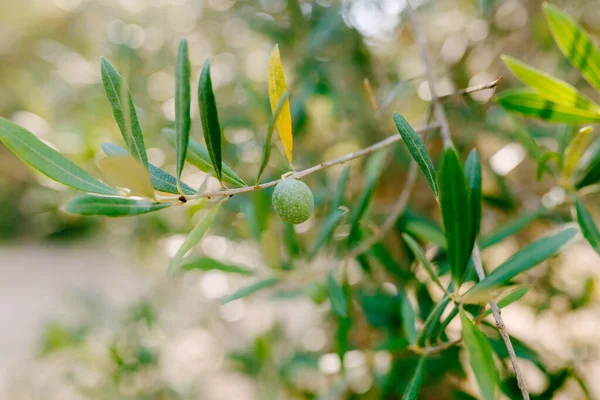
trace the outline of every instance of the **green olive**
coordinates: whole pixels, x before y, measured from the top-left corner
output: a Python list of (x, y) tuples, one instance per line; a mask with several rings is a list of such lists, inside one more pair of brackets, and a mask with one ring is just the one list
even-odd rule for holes
[(309, 187), (304, 183), (296, 179), (283, 179), (275, 187), (272, 197), (272, 204), (275, 211), (282, 219), (293, 224), (299, 224), (308, 220), (312, 213), (314, 205), (314, 200), (313, 195)]

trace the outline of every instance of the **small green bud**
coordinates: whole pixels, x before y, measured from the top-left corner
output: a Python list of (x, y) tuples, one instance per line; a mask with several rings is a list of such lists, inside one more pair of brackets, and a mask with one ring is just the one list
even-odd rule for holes
[(272, 197), (272, 204), (275, 211), (282, 219), (293, 224), (299, 224), (308, 220), (312, 213), (314, 205), (314, 200), (313, 195), (309, 187), (304, 183), (296, 179), (283, 179), (275, 187)]

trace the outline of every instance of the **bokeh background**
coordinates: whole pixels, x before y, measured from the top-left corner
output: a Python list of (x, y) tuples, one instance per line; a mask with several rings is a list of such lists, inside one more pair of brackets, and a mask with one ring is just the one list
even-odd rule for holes
[[(301, 253), (310, 246), (322, 221), (319, 209), (332, 194), (341, 166), (306, 178), (316, 197), (317, 211), (309, 221), (293, 228), (270, 216), (269, 191), (234, 197), (194, 253), (250, 268), (263, 275), (291, 268), (301, 272), (286, 291), (262, 293), (221, 306), (221, 299), (249, 281), (217, 271), (190, 272), (169, 280), (165, 274), (168, 261), (193, 225), (199, 206), (177, 207), (143, 217), (109, 220), (68, 215), (59, 208), (74, 192), (38, 175), (2, 146), (0, 160), (0, 399), (322, 399), (379, 398), (382, 379), (394, 364), (392, 352), (354, 348), (341, 361), (335, 352), (336, 328), (316, 281), (324, 281), (323, 269), (339, 261), (328, 251), (308, 263)], [(224, 137), (224, 159), (248, 182), (254, 182), (270, 115), (267, 88), (267, 66), (270, 49), (279, 42), (288, 85), (294, 87), (292, 98), (296, 168), (304, 168), (369, 145), (395, 133), (391, 113), (399, 110), (416, 127), (428, 121), (430, 95), (412, 30), (402, 15), (404, 0), (0, 0), (0, 115), (22, 125), (96, 175), (101, 142), (122, 143), (100, 81), (99, 57), (106, 56), (127, 79), (137, 106), (151, 162), (173, 173), (175, 156), (159, 130), (174, 124), (174, 60), (180, 37), (188, 37), (194, 86), (203, 63), (209, 56)], [(541, 0), (442, 0), (413, 2), (427, 37), (440, 95), (505, 76), (498, 90), (520, 85), (502, 64), (499, 55), (509, 54), (572, 83), (592, 98), (596, 98), (556, 48), (541, 12)], [(537, 183), (529, 138), (553, 149), (573, 127), (543, 124), (511, 116), (493, 103), (493, 90), (445, 101), (455, 140), (462, 152), (476, 146), (485, 161), (483, 234), (522, 214), (546, 206), (557, 208), (530, 223), (517, 235), (483, 252), (490, 268), (567, 216), (570, 210), (559, 208), (565, 196), (549, 177)], [(550, 397), (560, 399), (600, 397), (600, 308), (597, 289), (600, 259), (581, 238), (557, 258), (534, 270), (524, 281), (532, 288), (523, 300), (502, 312), (511, 333), (536, 351), (552, 373), (568, 372)], [(400, 144), (392, 148), (369, 214), (374, 222), (382, 221), (402, 189), (410, 157)], [(596, 1), (552, 1), (577, 18), (590, 33), (600, 36), (600, 9)], [(473, 378), (460, 374), (425, 386), (422, 398), (459, 398), (443, 388), (451, 382), (476, 397)], [(421, 178), (410, 200), (412, 214), (438, 219), (435, 201)], [(382, 272), (368, 278), (359, 265), (350, 265), (350, 283), (393, 290), (399, 283)], [(533, 393), (543, 393), (551, 382), (531, 360), (522, 363)], [(361, 194), (363, 160), (353, 161), (347, 197), (356, 198)], [(276, 178), (287, 170), (279, 141), (263, 179)], [(188, 165), (184, 171), (184, 181), (198, 187), (205, 174)], [(202, 141), (196, 100), (192, 102), (192, 137)], [(428, 146), (435, 159), (442, 143), (434, 132), (428, 136)], [(356, 343), (369, 343), (370, 330), (358, 324)], [(363, 85), (368, 78), (379, 108), (375, 112)], [(304, 287), (314, 288), (312, 297), (295, 295)], [(335, 237), (343, 237), (348, 227), (340, 226)], [(339, 380), (342, 363), (348, 380)]]

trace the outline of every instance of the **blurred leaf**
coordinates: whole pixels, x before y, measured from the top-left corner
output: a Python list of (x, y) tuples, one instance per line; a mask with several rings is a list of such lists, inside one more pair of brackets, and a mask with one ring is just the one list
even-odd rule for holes
[(547, 211), (546, 207), (541, 207), (532, 211), (524, 212), (511, 221), (499, 228), (489, 235), (480, 239), (478, 244), (481, 250), (485, 249), (492, 246), (517, 233), (532, 222), (542, 217)]
[(224, 298), (221, 304), (226, 304), (230, 302), (250, 295), (256, 292), (273, 286), (280, 281), (278, 278), (269, 278), (271, 279), (260, 280), (253, 283), (247, 286), (241, 288), (235, 292), (231, 295)]
[(161, 203), (145, 200), (138, 200), (129, 198), (111, 197), (88, 195), (83, 195), (72, 199), (62, 206), (63, 210), (71, 213), (85, 215), (98, 215), (110, 217), (117, 217), (138, 215), (147, 213), (170, 207), (173, 203)]
[[(190, 139), (186, 158), (188, 162), (195, 166), (203, 172), (214, 172), (214, 168), (210, 160), (210, 156), (207, 149), (201, 144), (192, 139)], [(248, 185), (226, 164), (222, 163), (222, 180), (227, 183), (239, 187), (243, 187)], [(175, 147), (176, 141), (176, 132), (172, 129), (166, 128), (161, 131), (171, 146)]]
[(555, 103), (545, 99), (536, 92), (530, 89), (509, 89), (496, 96), (496, 101), (503, 107), (508, 110), (521, 114), (525, 116), (539, 118), (551, 122), (557, 122), (574, 124), (581, 123), (595, 123), (600, 122), (600, 112), (591, 111)]
[(539, 239), (523, 248), (498, 267), (482, 280), (475, 285), (461, 297), (466, 300), (469, 296), (476, 296), (481, 292), (502, 286), (519, 274), (532, 268), (553, 255), (558, 252), (560, 248), (573, 238), (577, 233), (576, 228), (567, 228), (557, 233)]
[(428, 273), (430, 277), (439, 287), (443, 287), (437, 275), (433, 266), (430, 261), (426, 256), (423, 250), (419, 244), (409, 235), (404, 233), (402, 236), (410, 249), (416, 258), (421, 262)]
[(417, 367), (408, 385), (405, 390), (403, 395), (402, 400), (413, 400), (418, 399), (420, 388), (422, 383), (427, 359), (426, 356), (421, 356), (417, 365)]
[(186, 38), (182, 38), (179, 43), (176, 65), (176, 83), (175, 102), (176, 146), (177, 183), (180, 184), (181, 174), (185, 163), (189, 139), (189, 134), (191, 125), (190, 106), (191, 101), (190, 86), (190, 63), (188, 53), (188, 42)]
[(497, 370), (495, 365), (491, 348), (487, 338), (462, 310), (460, 315), (462, 326), (462, 333), (464, 341), (469, 353), (469, 361), (481, 391), (482, 397), (486, 400), (494, 400), (496, 395), (496, 387), (499, 379)]
[(434, 337), (440, 325), (440, 319), (443, 313), (450, 301), (448, 295), (445, 295), (440, 301), (436, 303), (434, 307), (430, 312), (422, 327), (417, 339), (417, 343), (422, 346), (431, 341)]
[[(497, 305), (499, 309), (501, 309), (519, 300), (528, 292), (529, 288), (525, 287), (521, 287), (511, 292), (504, 297), (498, 301)], [(488, 309), (484, 314), (484, 318), (489, 315), (492, 314), (492, 310)]]
[(436, 199), (439, 197), (439, 190), (435, 170), (431, 159), (421, 139), (403, 116), (396, 112), (393, 115), (396, 126), (406, 145), (409, 151), (423, 172)]
[(584, 187), (592, 185), (600, 181), (600, 142), (597, 142), (597, 146), (592, 146), (591, 151), (591, 155), (589, 161), (585, 162), (581, 172), (578, 174), (579, 178), (575, 184), (575, 188), (579, 190)]
[(543, 8), (547, 20), (555, 40), (562, 53), (567, 57), (573, 66), (579, 70), (587, 81), (598, 90), (600, 90), (600, 52), (583, 28), (570, 16), (555, 6), (546, 3)]
[(593, 127), (587, 126), (580, 129), (576, 135), (565, 149), (564, 158), (562, 169), (563, 176), (570, 177), (573, 173), (580, 162), (583, 154), (589, 146), (593, 137)]
[(103, 177), (105, 181), (118, 188), (127, 188), (131, 195), (152, 198), (155, 196), (149, 173), (147, 169), (136, 159), (132, 156), (128, 155), (116, 155), (100, 159), (97, 163)]
[(409, 299), (405, 292), (399, 289), (398, 294), (398, 299), (400, 303), (400, 316), (402, 323), (402, 325), (405, 335), (408, 339), (410, 344), (416, 344), (418, 334), (416, 328), (416, 315)]
[(554, 103), (578, 109), (582, 109), (597, 112), (600, 107), (583, 95), (575, 88), (567, 83), (556, 78), (519, 61), (509, 56), (503, 55), (502, 59), (509, 69), (524, 83), (537, 91), (541, 97)]
[(454, 306), (451, 311), (448, 315), (441, 323), (437, 328), (433, 335), (431, 339), (433, 341), (437, 339), (443, 334), (445, 330), (455, 317), (457, 316), (459, 312), (459, 308), (455, 306)]
[[(287, 91), (283, 68), (281, 62), (279, 48), (276, 44), (270, 54), (268, 70), (268, 82), (269, 96), (272, 112), (275, 113), (278, 102)], [(276, 125), (288, 160), (291, 166), (292, 160), (293, 137), (292, 135), (292, 124), (289, 99), (285, 99), (283, 107), (276, 118)]]
[(32, 133), (12, 122), (0, 117), (0, 141), (11, 151), (31, 167), (39, 171), (43, 174), (56, 181), (72, 188), (87, 192), (109, 195), (114, 195), (119, 194), (119, 191), (106, 185), (90, 175), (84, 170), (52, 148), (42, 142)]
[(338, 284), (333, 275), (329, 272), (327, 279), (327, 291), (330, 301), (332, 309), (337, 315), (343, 318), (347, 317), (347, 302), (342, 287)]
[(407, 209), (398, 221), (398, 224), (401, 231), (406, 232), (412, 236), (428, 242), (433, 243), (443, 248), (446, 248), (446, 239), (443, 230), (434, 222)]
[(336, 189), (335, 196), (332, 201), (331, 208), (334, 210), (341, 206), (344, 201), (344, 195), (346, 186), (348, 181), (350, 169), (350, 165), (344, 166), (344, 168), (339, 178), (338, 183)]
[(231, 273), (245, 275), (253, 275), (255, 271), (247, 268), (229, 264), (225, 264), (212, 258), (208, 257), (204, 257), (200, 256), (202, 257), (197, 257), (188, 259), (183, 262), (180, 267), (183, 270), (203, 270), (201, 271), (218, 270), (227, 273)]
[[(148, 162), (148, 169), (153, 187), (158, 191), (175, 194), (179, 193), (177, 186), (177, 179), (172, 175)], [(117, 145), (108, 143), (104, 143), (100, 146), (107, 156), (127, 155), (128, 151)], [(184, 194), (189, 195), (194, 194), (197, 192), (192, 188), (183, 182), (179, 182)]]
[[(111, 105), (113, 114), (118, 126), (130, 152), (136, 159), (140, 161), (143, 167), (147, 168), (148, 161), (141, 128), (139, 124), (135, 107), (127, 85), (118, 72), (106, 58), (101, 57), (101, 72), (104, 88), (108, 99)], [(128, 102), (128, 104), (123, 104), (123, 102)]]
[(453, 278), (458, 288), (468, 262), (470, 258), (474, 243), (473, 228), (473, 214), (470, 203), (467, 179), (465, 175), (460, 161), (456, 152), (453, 148), (446, 148), (442, 156), (439, 175), (440, 187), (440, 202), (447, 243), (447, 252)]
[(575, 206), (577, 214), (577, 220), (582, 232), (584, 237), (590, 244), (595, 251), (600, 255), (600, 233), (590, 214), (584, 205), (580, 198), (576, 198), (575, 202)]
[(224, 199), (221, 199), (209, 210), (201, 217), (178, 250), (169, 264), (168, 272), (169, 276), (173, 276), (179, 269), (183, 258), (201, 239), (213, 222), (220, 209)]
[(327, 218), (324, 223), (321, 224), (321, 227), (315, 239), (312, 247), (308, 256), (309, 260), (312, 260), (316, 255), (321, 247), (325, 245), (330, 242), (331, 238), (336, 227), (346, 213), (346, 211), (341, 209), (335, 209)]
[(221, 132), (218, 115), (217, 107), (213, 91), (210, 73), (210, 62), (208, 59), (204, 65), (200, 76), (198, 88), (198, 98), (201, 120), (205, 142), (216, 177), (220, 182), (222, 179)]
[(263, 149), (260, 168), (256, 179), (256, 184), (258, 184), (261, 177), (269, 162), (271, 153), (271, 147), (272, 137), (276, 122), (279, 116), (283, 109), (284, 105), (288, 104), (288, 112), (289, 110), (289, 92), (285, 91), (279, 99), (273, 111), (273, 114), (269, 120), (267, 135)]
[(547, 151), (539, 158), (537, 167), (536, 172), (536, 177), (539, 182), (543, 177), (544, 171), (548, 170), (548, 161), (553, 160), (558, 167), (562, 163), (561, 156), (557, 152), (551, 151)]
[(470, 153), (465, 164), (465, 173), (470, 193), (470, 205), (472, 217), (472, 239), (474, 243), (479, 232), (481, 222), (482, 208), (482, 175), (479, 154), (475, 148)]

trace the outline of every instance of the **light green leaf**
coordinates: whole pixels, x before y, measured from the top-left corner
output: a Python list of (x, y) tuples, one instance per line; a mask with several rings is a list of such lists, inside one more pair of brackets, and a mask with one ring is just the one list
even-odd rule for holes
[(588, 149), (593, 137), (593, 128), (589, 126), (581, 128), (566, 148), (564, 154), (564, 162), (562, 168), (562, 172), (563, 176), (568, 178), (571, 177), (580, 162), (584, 152)]
[(175, 117), (176, 131), (176, 151), (177, 183), (179, 184), (186, 157), (189, 139), (189, 134), (191, 125), (190, 106), (191, 101), (190, 86), (190, 63), (188, 53), (188, 43), (186, 38), (180, 40), (178, 49), (176, 65)]
[(538, 163), (536, 171), (536, 177), (539, 182), (542, 179), (545, 171), (549, 170), (548, 163), (551, 160), (555, 162), (558, 167), (562, 163), (561, 156), (557, 152), (551, 151), (547, 151), (538, 159), (537, 163)]
[(11, 151), (29, 165), (43, 174), (56, 181), (65, 185), (81, 191), (109, 195), (119, 194), (119, 191), (106, 185), (93, 177), (81, 168), (55, 150), (42, 142), (32, 133), (12, 122), (0, 117), (0, 141)]
[(578, 109), (582, 109), (597, 112), (600, 107), (582, 94), (575, 88), (567, 83), (508, 56), (504, 55), (502, 59), (511, 71), (524, 83), (537, 91), (540, 96), (551, 102)]
[(562, 52), (569, 60), (573, 66), (579, 70), (587, 81), (598, 90), (600, 90), (600, 52), (584, 29), (570, 16), (558, 8), (549, 4), (544, 4), (544, 12), (554, 38), (558, 46)]
[(498, 383), (498, 372), (495, 365), (491, 347), (486, 337), (472, 321), (468, 317), (464, 311), (460, 311), (460, 315), (462, 326), (462, 335), (469, 354), (469, 361), (475, 376), (481, 392), (482, 398), (486, 400), (495, 400), (497, 383)]
[(107, 59), (103, 57), (101, 59), (101, 72), (104, 88), (108, 99), (111, 105), (113, 114), (118, 126), (130, 152), (133, 156), (141, 162), (143, 166), (147, 168), (148, 161), (141, 128), (138, 119), (134, 104), (128, 88), (122, 77)]
[(489, 235), (480, 239), (478, 243), (481, 250), (488, 248), (515, 234), (534, 221), (542, 217), (547, 211), (546, 207), (541, 207), (535, 210), (523, 213), (513, 220), (499, 228)]
[(168, 272), (169, 276), (173, 276), (180, 267), (183, 258), (202, 238), (205, 233), (211, 225), (219, 211), (224, 200), (221, 200), (201, 217), (178, 250), (169, 265)]
[(470, 199), (469, 204), (472, 215), (472, 240), (474, 241), (479, 233), (481, 221), (482, 209), (482, 177), (480, 159), (477, 150), (473, 149), (470, 153), (465, 164), (465, 174), (466, 176), (470, 194)]
[[(148, 162), (148, 169), (153, 187), (158, 191), (175, 194), (179, 193), (177, 186), (177, 179), (172, 175)], [(105, 154), (109, 156), (124, 155), (128, 155), (128, 151), (117, 145), (108, 143), (102, 143), (101, 147)], [(180, 184), (184, 194), (189, 195), (194, 194), (197, 192), (185, 183), (181, 182)]]
[(577, 234), (576, 228), (568, 228), (556, 233), (539, 239), (523, 248), (489, 274), (486, 278), (477, 283), (468, 291), (462, 297), (466, 299), (477, 296), (480, 292), (484, 292), (504, 285), (520, 273), (527, 271), (558, 252), (561, 248)]
[(437, 275), (433, 266), (430, 261), (426, 256), (422, 248), (412, 237), (405, 233), (403, 233), (402, 236), (410, 249), (414, 255), (423, 265), (433, 282), (435, 282), (439, 287), (443, 287)]
[(350, 169), (350, 165), (344, 166), (344, 168), (339, 178), (338, 183), (336, 189), (335, 197), (333, 199), (331, 203), (331, 208), (336, 209), (342, 205), (344, 201), (344, 194), (346, 186), (348, 181)]
[(70, 200), (62, 207), (64, 211), (76, 214), (87, 215), (97, 215), (109, 217), (118, 217), (139, 215), (159, 210), (171, 206), (173, 203), (161, 203), (145, 200), (139, 200), (128, 198), (110, 197), (91, 195), (83, 195)]
[(330, 301), (332, 309), (337, 315), (343, 318), (347, 317), (347, 301), (342, 287), (338, 284), (333, 275), (329, 272), (327, 280), (327, 291)]
[(403, 394), (402, 400), (414, 400), (418, 399), (420, 388), (422, 383), (427, 359), (426, 356), (420, 356), (416, 369), (410, 381)]
[(322, 225), (316, 237), (313, 245), (310, 251), (308, 257), (311, 261), (316, 255), (321, 247), (325, 245), (329, 242), (334, 231), (336, 227), (342, 219), (347, 212), (341, 209), (336, 209), (330, 214)]
[(442, 156), (439, 175), (440, 193), (440, 202), (447, 244), (447, 252), (452, 274), (456, 287), (458, 287), (463, 276), (474, 245), (473, 224), (473, 215), (470, 209), (470, 200), (468, 184), (463, 168), (456, 152), (453, 148), (446, 148)]
[(424, 174), (436, 199), (439, 197), (439, 190), (435, 170), (431, 159), (421, 139), (403, 116), (396, 112), (393, 115), (393, 117), (397, 128), (413, 158), (417, 163)]
[(150, 176), (148, 170), (136, 159), (128, 154), (124, 155), (108, 156), (97, 161), (102, 176), (105, 181), (118, 188), (128, 188), (130, 195), (154, 198), (154, 192)]
[[(259, 184), (259, 181), (270, 159), (271, 151), (271, 143), (274, 130), (276, 122), (285, 105), (288, 105), (288, 111), (289, 113), (289, 92), (285, 91), (281, 96), (277, 102), (270, 118), (267, 132), (267, 136), (264, 144), (260, 168), (256, 179), (256, 184)], [(291, 136), (291, 119), (290, 121), (290, 138)]]
[(231, 273), (245, 275), (252, 275), (256, 272), (250, 269), (234, 265), (229, 264), (225, 264), (212, 258), (206, 257), (197, 257), (186, 260), (182, 263), (180, 268), (185, 271), (194, 270), (203, 270), (201, 271), (218, 270), (227, 273)]
[[(186, 158), (188, 162), (202, 171), (209, 173), (214, 171), (208, 150), (201, 144), (190, 138)], [(239, 187), (243, 187), (248, 185), (226, 164), (222, 163), (222, 180), (227, 183)], [(172, 129), (166, 128), (161, 131), (171, 146), (175, 147), (176, 141), (176, 132)]]
[[(499, 309), (505, 308), (507, 306), (519, 300), (528, 292), (529, 288), (525, 287), (520, 288), (516, 289), (508, 294), (500, 300), (498, 301), (497, 305)], [(489, 309), (484, 313), (484, 317), (488, 316), (492, 314), (492, 310)]]
[(400, 290), (398, 292), (398, 296), (400, 304), (400, 315), (402, 323), (403, 330), (411, 345), (412, 344), (416, 344), (418, 334), (416, 328), (416, 315), (411, 303), (408, 297), (404, 291)]
[(551, 122), (567, 123), (571, 124), (586, 123), (595, 123), (600, 122), (600, 112), (576, 108), (555, 103), (545, 99), (536, 92), (530, 89), (514, 89), (507, 90), (496, 96), (496, 101), (503, 107), (508, 110), (521, 114), (525, 116), (539, 118)]
[(261, 280), (253, 283), (247, 286), (241, 288), (229, 296), (223, 299), (222, 304), (226, 304), (230, 302), (250, 295), (261, 290), (271, 287), (278, 283), (280, 280), (277, 278), (271, 278), (269, 279)]
[(198, 87), (198, 97), (201, 121), (206, 145), (217, 179), (222, 180), (221, 132), (218, 116), (217, 107), (213, 91), (210, 73), (210, 62), (208, 59), (204, 65), (201, 74)]
[(590, 244), (595, 251), (600, 255), (600, 233), (590, 214), (584, 205), (580, 198), (576, 198), (575, 202), (575, 206), (577, 214), (577, 220), (583, 234), (583, 235)]

